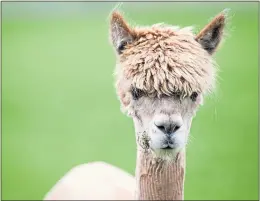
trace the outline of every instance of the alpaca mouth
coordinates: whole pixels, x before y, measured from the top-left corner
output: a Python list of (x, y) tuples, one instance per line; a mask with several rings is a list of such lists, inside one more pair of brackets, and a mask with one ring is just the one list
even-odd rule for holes
[(161, 149), (166, 150), (174, 149), (168, 145), (168, 146)]
[(174, 148), (171, 146), (170, 145), (170, 144), (165, 144), (165, 146), (160, 149), (166, 150), (170, 150)]
[(167, 140), (166, 139), (164, 143), (161, 148), (161, 149), (166, 150), (171, 150), (177, 147), (176, 146), (176, 145), (172, 140), (168, 139)]

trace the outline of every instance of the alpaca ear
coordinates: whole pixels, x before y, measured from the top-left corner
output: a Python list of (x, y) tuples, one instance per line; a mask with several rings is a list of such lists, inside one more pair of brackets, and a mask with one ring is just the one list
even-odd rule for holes
[(226, 23), (226, 19), (228, 10), (226, 9), (219, 14), (207, 25), (198, 33), (195, 39), (197, 41), (198, 41), (207, 52), (212, 55), (216, 50), (223, 37), (223, 33), (224, 27)]
[(123, 17), (119, 12), (115, 11), (112, 14), (110, 24), (110, 37), (113, 45), (119, 54), (122, 53), (122, 52), (127, 44), (131, 43), (134, 39), (134, 35), (133, 31), (123, 18)]

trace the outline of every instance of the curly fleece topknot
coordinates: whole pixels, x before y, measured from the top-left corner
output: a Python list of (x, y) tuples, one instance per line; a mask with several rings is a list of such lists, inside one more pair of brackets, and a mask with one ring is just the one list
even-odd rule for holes
[[(111, 24), (111, 40), (115, 48), (118, 50), (122, 41), (127, 43), (123, 50), (120, 47), (118, 65), (116, 70), (117, 80), (117, 87), (119, 95), (121, 99), (127, 99), (131, 87), (137, 88), (148, 95), (157, 96), (165, 95), (169, 96), (177, 93), (182, 97), (191, 96), (193, 92), (204, 94), (213, 90), (216, 78), (216, 66), (214, 61), (212, 55), (216, 50), (222, 38), (226, 15), (226, 9), (211, 21), (199, 34), (195, 35), (190, 27), (182, 28), (182, 29), (164, 24), (156, 24), (150, 27), (130, 27), (123, 18), (121, 14), (116, 11), (112, 13)], [(123, 100), (127, 103), (130, 100)]]
[(179, 29), (161, 24), (146, 28), (136, 28), (133, 30), (137, 39), (132, 43), (128, 45), (123, 53), (120, 57), (120, 64), (123, 69), (123, 73), (126, 78), (131, 80), (132, 85), (150, 95), (160, 95), (164, 94), (169, 96), (175, 93), (180, 93), (182, 97), (189, 96), (194, 92), (203, 93), (210, 91), (214, 85), (215, 77), (213, 62), (210, 56), (206, 51), (202, 49), (200, 44), (194, 40), (194, 36), (190, 28)]

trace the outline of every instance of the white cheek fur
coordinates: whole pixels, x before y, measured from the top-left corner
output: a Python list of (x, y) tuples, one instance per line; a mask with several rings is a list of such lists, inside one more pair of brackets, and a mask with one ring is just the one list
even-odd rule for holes
[(202, 94), (199, 94), (197, 98), (195, 103), (198, 105), (203, 105), (204, 103), (203, 97)]
[[(137, 100), (131, 100), (131, 101), (127, 108), (130, 116), (133, 118), (135, 127), (136, 137), (138, 137), (138, 133), (146, 132), (149, 137), (149, 147), (153, 152), (158, 154), (162, 156), (166, 154), (168, 158), (173, 154), (186, 147), (190, 126), (192, 119), (196, 112), (197, 108), (203, 101), (203, 96), (199, 95), (194, 103), (191, 99), (186, 99), (182, 102), (175, 101), (171, 99), (164, 99), (163, 101), (153, 100), (147, 97), (142, 97)], [(174, 136), (175, 148), (166, 152), (162, 149), (161, 149), (165, 142), (166, 136), (154, 127), (154, 117), (159, 115), (171, 115), (178, 114), (182, 116), (183, 122), (183, 126)], [(165, 110), (166, 111), (170, 112), (165, 114)]]

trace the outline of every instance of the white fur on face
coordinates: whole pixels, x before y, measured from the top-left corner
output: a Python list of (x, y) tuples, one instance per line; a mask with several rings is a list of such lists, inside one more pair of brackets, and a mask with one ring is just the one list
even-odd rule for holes
[[(174, 159), (177, 153), (185, 147), (187, 142), (193, 116), (195, 115), (196, 111), (202, 100), (202, 96), (200, 95), (195, 102), (188, 97), (182, 100), (172, 97), (155, 98), (151, 98), (143, 96), (137, 100), (132, 100), (130, 104), (128, 109), (134, 121), (137, 138), (140, 137), (139, 135), (146, 132), (149, 137), (149, 147), (152, 152), (158, 157), (163, 159), (170, 160)], [(176, 122), (181, 126), (178, 130), (168, 137), (166, 134), (156, 126), (157, 122), (169, 122)], [(172, 149), (162, 149), (169, 145)], [(170, 138), (171, 144), (168, 143)]]

